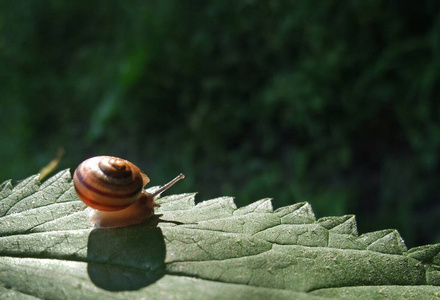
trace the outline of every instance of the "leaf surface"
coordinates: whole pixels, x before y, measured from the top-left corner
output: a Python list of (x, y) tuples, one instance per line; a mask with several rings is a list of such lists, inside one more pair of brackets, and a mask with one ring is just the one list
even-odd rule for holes
[(88, 219), (86, 206), (78, 199), (74, 191), (69, 170), (64, 170), (41, 184), (36, 175), (24, 180), (14, 188), (9, 180), (0, 186), (0, 299), (116, 299), (139, 298), (164, 299), (172, 298), (185, 299), (235, 299), (239, 298), (266, 299), (375, 299), (435, 298), (440, 295), (440, 244), (428, 245), (408, 250), (398, 232), (394, 230), (385, 230), (358, 235), (355, 216), (328, 217), (316, 220), (310, 204), (299, 203), (272, 211), (271, 199), (263, 199), (238, 209), (230, 197), (222, 197), (195, 204), (195, 193), (169, 196), (157, 199), (161, 206), (153, 217), (141, 224), (124, 228), (110, 229), (92, 228)]

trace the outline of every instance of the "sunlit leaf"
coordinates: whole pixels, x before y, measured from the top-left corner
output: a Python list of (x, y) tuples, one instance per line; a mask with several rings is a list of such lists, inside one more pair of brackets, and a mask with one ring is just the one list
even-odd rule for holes
[(154, 216), (142, 224), (118, 229), (91, 228), (85, 205), (77, 198), (72, 185), (70, 172), (66, 169), (41, 184), (37, 176), (32, 176), (13, 187), (9, 181), (0, 186), (0, 294), (7, 299), (131, 299), (136, 298), (175, 299), (320, 299), (411, 298), (430, 299), (440, 294), (439, 245), (428, 245), (408, 250), (398, 232), (394, 230), (385, 230), (358, 235), (354, 216), (328, 217), (316, 220), (310, 204), (299, 203), (273, 211), (270, 198), (259, 200), (246, 207), (237, 208), (231, 197), (222, 197), (195, 204), (193, 194), (183, 194), (164, 197), (158, 200), (161, 205)]

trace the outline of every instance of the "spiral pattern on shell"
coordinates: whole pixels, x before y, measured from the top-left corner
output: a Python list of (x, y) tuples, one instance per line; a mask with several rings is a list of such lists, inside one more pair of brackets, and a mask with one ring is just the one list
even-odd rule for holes
[(143, 187), (149, 182), (149, 178), (136, 166), (132, 163), (126, 160), (120, 158), (109, 156), (98, 156), (87, 159), (78, 166), (74, 173), (73, 179), (75, 190), (82, 201), (89, 206), (98, 210), (107, 211), (114, 211), (123, 209), (134, 203), (139, 197), (143, 190)]

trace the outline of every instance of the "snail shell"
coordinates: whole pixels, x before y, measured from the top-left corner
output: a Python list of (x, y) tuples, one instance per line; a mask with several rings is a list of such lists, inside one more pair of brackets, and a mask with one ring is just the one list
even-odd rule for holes
[(134, 164), (124, 159), (110, 156), (96, 156), (88, 159), (81, 163), (74, 172), (73, 179), (75, 190), (79, 198), (87, 205), (92, 208), (89, 217), (93, 225), (99, 227), (121, 227), (140, 223), (147, 218), (154, 214), (154, 208), (160, 206), (155, 203), (155, 199), (164, 191), (170, 187), (176, 182), (185, 177), (181, 174), (167, 184), (158, 189), (153, 193), (149, 193), (144, 190), (144, 186), (150, 181), (147, 175), (143, 172)]

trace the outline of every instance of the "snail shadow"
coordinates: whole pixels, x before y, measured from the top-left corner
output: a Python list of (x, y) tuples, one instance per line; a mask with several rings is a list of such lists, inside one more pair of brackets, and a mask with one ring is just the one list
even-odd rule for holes
[(147, 221), (138, 225), (121, 228), (107, 229), (101, 228), (93, 229), (89, 236), (87, 258), (88, 264), (87, 268), (88, 274), (92, 282), (98, 287), (110, 291), (122, 291), (137, 290), (153, 283), (165, 275), (164, 262), (166, 249), (162, 231), (157, 225), (159, 221), (158, 216), (154, 216)]

